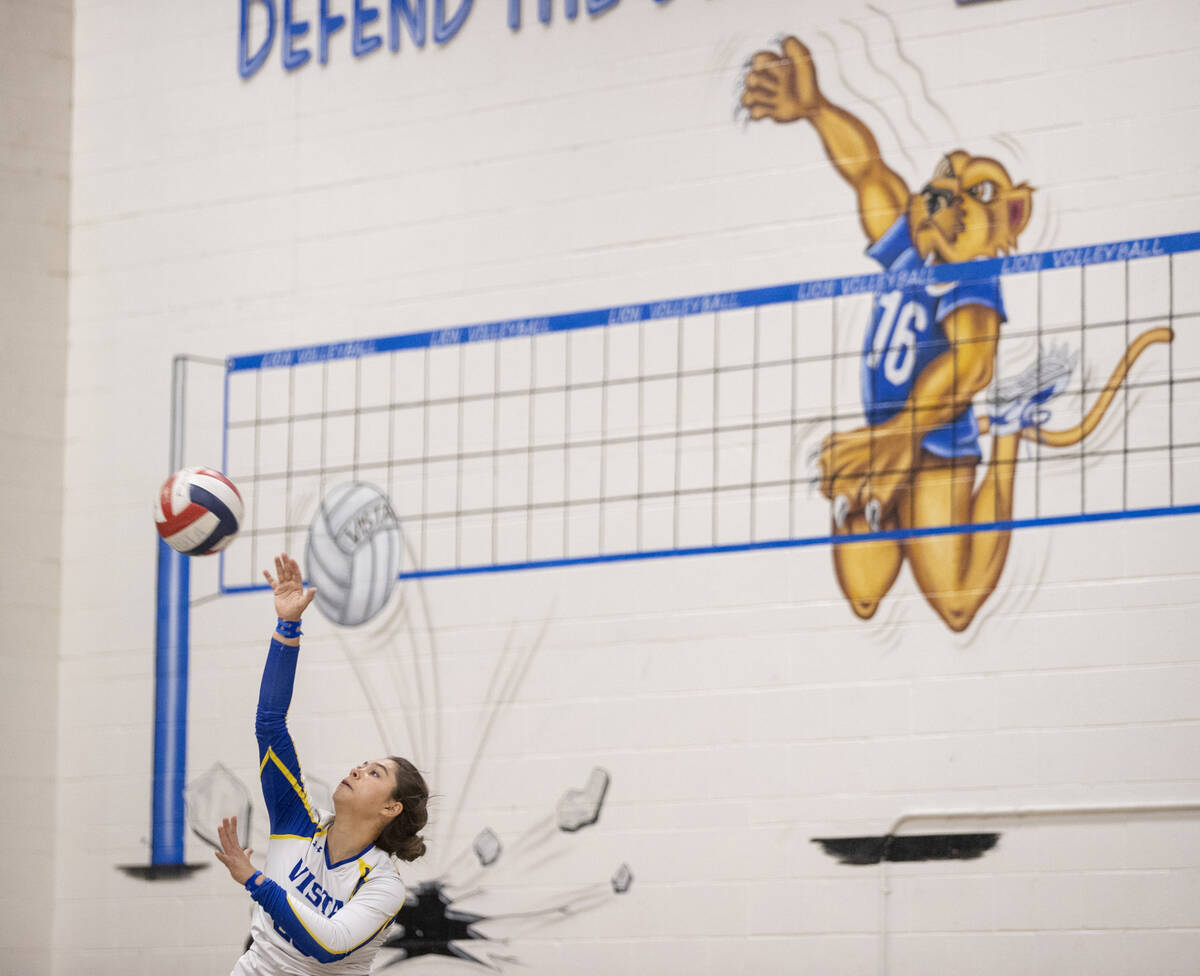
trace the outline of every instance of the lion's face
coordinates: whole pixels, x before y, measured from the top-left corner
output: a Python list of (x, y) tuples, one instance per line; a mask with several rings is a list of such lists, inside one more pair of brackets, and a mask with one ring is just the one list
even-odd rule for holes
[(992, 158), (972, 156), (961, 149), (944, 156), (929, 183), (919, 192), (910, 196), (908, 212), (912, 236), (919, 253), (927, 260), (932, 254), (936, 262), (958, 262), (980, 257), (992, 257), (1015, 249), (1018, 236), (1028, 223), (1031, 210), (1032, 188), (1024, 184), (1014, 186), (1004, 166)]

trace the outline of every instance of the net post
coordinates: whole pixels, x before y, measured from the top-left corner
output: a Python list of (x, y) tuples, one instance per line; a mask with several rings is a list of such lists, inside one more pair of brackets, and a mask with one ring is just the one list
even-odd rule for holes
[(183, 802), (186, 771), (188, 646), (189, 642), (189, 570), (188, 557), (171, 549), (162, 539), (158, 541), (155, 688), (155, 716), (153, 750), (152, 832), (151, 861), (153, 865), (182, 865), (184, 861), (184, 815)]
[[(189, 570), (188, 557), (172, 549), (160, 538), (158, 543), (156, 609), (155, 666), (155, 707), (153, 760), (151, 864), (156, 865), (182, 865), (184, 861), (184, 813), (183, 800), (186, 772), (188, 647), (189, 641)], [(184, 441), (184, 400), (186, 385), (186, 361), (181, 355), (173, 359), (169, 472), (182, 468)]]

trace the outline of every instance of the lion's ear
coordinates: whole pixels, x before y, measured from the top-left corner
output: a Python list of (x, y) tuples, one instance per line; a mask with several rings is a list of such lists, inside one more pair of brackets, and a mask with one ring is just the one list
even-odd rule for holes
[(1015, 247), (1017, 238), (1027, 225), (1031, 216), (1033, 188), (1024, 183), (1010, 189), (1004, 194), (1003, 201), (1008, 229), (1009, 247)]

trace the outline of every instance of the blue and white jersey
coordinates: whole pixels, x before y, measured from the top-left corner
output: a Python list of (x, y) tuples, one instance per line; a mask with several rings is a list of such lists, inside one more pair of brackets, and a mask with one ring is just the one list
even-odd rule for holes
[(326, 835), (333, 817), (313, 810), (304, 789), (299, 762), (286, 724), (299, 648), (272, 641), (264, 671), (256, 723), (262, 788), (270, 820), (270, 836), (263, 882), (250, 890), (256, 905), (251, 930), (253, 944), (236, 965), (231, 976), (345, 976), (368, 973), (387, 927), (402, 907), (406, 892), (390, 856), (373, 845), (339, 862), (330, 862)]
[[(997, 278), (970, 282), (912, 286), (876, 295), (871, 324), (865, 338), (862, 363), (862, 395), (867, 422), (874, 427), (896, 415), (908, 401), (916, 379), (929, 364), (952, 347), (941, 324), (958, 307), (977, 304), (998, 311), (1002, 323), (1006, 316)], [(970, 405), (951, 422), (928, 432), (922, 439), (922, 449), (940, 457), (980, 456), (979, 427)], [(924, 263), (911, 238), (908, 216), (903, 214), (866, 253), (890, 272), (920, 269)]]

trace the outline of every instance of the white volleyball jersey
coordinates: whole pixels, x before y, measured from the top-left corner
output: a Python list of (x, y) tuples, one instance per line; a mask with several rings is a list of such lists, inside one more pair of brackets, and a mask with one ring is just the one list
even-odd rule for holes
[(299, 762), (285, 721), (291, 694), (298, 649), (273, 640), (263, 676), (256, 726), (260, 758), (260, 778), (270, 820), (270, 836), (263, 882), (250, 890), (256, 905), (251, 928), (253, 944), (238, 962), (230, 976), (347, 976), (367, 973), (389, 925), (403, 905), (405, 890), (390, 856), (373, 845), (335, 864), (328, 859), (327, 834), (333, 816), (318, 814), (310, 804), (303, 787)]

